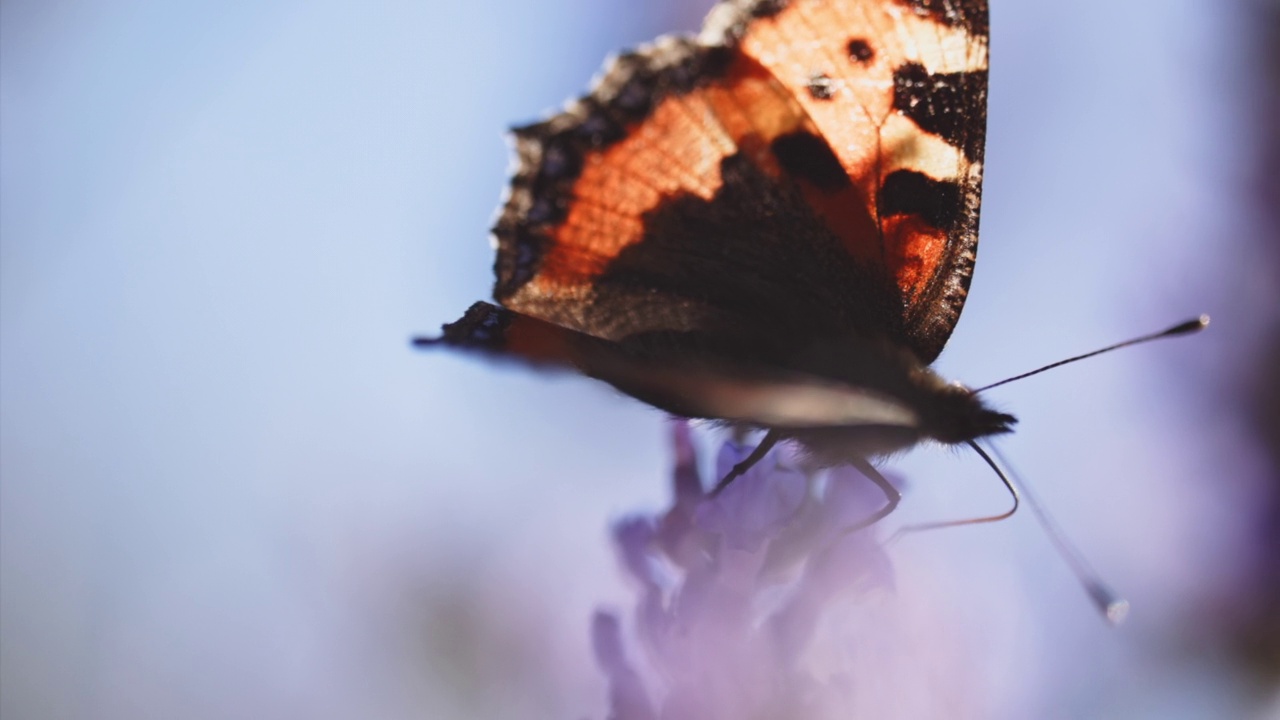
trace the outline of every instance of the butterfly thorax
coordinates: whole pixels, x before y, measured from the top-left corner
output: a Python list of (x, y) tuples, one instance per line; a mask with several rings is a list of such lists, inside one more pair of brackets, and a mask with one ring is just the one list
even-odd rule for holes
[(927, 437), (945, 444), (957, 444), (987, 436), (1011, 432), (1016, 420), (1014, 416), (991, 409), (970, 389), (961, 385), (952, 383), (944, 385), (933, 393), (928, 403), (921, 408), (921, 429)]
[(799, 442), (807, 452), (809, 460), (814, 466), (827, 467), (847, 464), (866, 458), (882, 457), (906, 450), (926, 440), (951, 445), (1011, 431), (1017, 419), (1011, 415), (991, 409), (975, 394), (963, 386), (945, 383), (933, 373), (929, 373), (938, 383), (931, 392), (920, 395), (912, 410), (918, 424), (873, 424), (785, 429), (779, 433), (783, 438)]

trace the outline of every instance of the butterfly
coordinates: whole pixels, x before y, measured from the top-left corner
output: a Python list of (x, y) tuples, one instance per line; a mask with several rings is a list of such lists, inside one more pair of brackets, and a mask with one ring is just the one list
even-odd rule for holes
[(754, 458), (780, 440), (796, 441), (821, 465), (855, 464), (929, 440), (953, 445), (1011, 431), (1015, 417), (989, 407), (978, 394), (929, 370), (956, 326), (968, 292), (976, 255), (985, 135), (989, 30), (987, 0), (724, 0), (712, 9), (699, 36), (668, 36), (612, 59), (589, 93), (548, 119), (513, 130), (517, 166), (493, 232), (496, 248), (494, 304), (479, 301), (437, 338), (418, 339), (417, 345), (457, 348), (582, 373), (669, 413), (768, 431)]

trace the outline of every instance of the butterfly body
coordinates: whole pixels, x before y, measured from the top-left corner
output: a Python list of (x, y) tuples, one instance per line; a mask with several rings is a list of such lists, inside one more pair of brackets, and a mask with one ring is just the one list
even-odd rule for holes
[(789, 353), (785, 343), (770, 347), (733, 346), (695, 332), (640, 334), (613, 342), (483, 302), (476, 302), (459, 321), (444, 326), (442, 337), (419, 341), (423, 345), (441, 344), (546, 368), (572, 371), (607, 382), (630, 396), (678, 416), (718, 420), (738, 427), (774, 430), (780, 439), (798, 440), (816, 466), (831, 466), (906, 449), (926, 439), (950, 445), (1011, 430), (1015, 417), (989, 408), (968, 388), (948, 382), (918, 361), (910, 352), (886, 340), (848, 336), (837, 342)]
[(1009, 430), (1015, 418), (989, 408), (971, 391), (943, 380), (927, 367), (940, 353), (962, 310), (975, 259), (985, 126), (987, 15), (985, 0), (726, 0), (715, 7), (699, 37), (667, 37), (615, 59), (588, 94), (545, 121), (514, 130), (517, 168), (493, 232), (497, 244), (495, 304), (477, 303), (437, 339), (426, 341), (581, 372), (673, 414), (772, 430), (778, 438), (799, 440), (821, 464), (835, 464), (906, 448), (924, 439), (954, 444)]

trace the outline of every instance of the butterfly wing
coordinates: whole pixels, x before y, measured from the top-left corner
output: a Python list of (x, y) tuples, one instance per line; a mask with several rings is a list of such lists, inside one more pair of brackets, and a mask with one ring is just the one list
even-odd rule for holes
[(985, 2), (967, 0), (728, 0), (714, 9), (700, 38), (667, 38), (614, 60), (591, 93), (549, 120), (515, 131), (518, 168), (494, 233), (497, 243), (495, 298), (509, 309), (610, 341), (657, 333), (693, 333), (713, 345), (755, 349), (758, 360), (776, 362), (848, 336), (889, 338), (926, 363), (936, 358), (957, 320), (966, 295), (976, 247), (985, 118), (987, 27)]
[(503, 358), (513, 358), (545, 368), (569, 370), (608, 382), (628, 394), (681, 417), (710, 418), (773, 428), (784, 432), (820, 428), (871, 426), (901, 429), (914, 434), (921, 422), (915, 411), (890, 394), (800, 373), (789, 373), (770, 366), (756, 366), (680, 345), (695, 336), (677, 333), (672, 342), (661, 343), (607, 340), (483, 302), (475, 303), (457, 322), (444, 326), (442, 337), (415, 341), (421, 346), (441, 344)]

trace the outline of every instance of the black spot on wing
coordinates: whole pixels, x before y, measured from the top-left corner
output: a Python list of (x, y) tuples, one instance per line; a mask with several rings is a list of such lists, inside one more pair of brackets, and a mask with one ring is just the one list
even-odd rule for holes
[(859, 38), (854, 38), (849, 41), (846, 49), (851, 60), (863, 64), (870, 62), (874, 57), (875, 53), (873, 49), (865, 39)]
[(790, 0), (756, 0), (750, 8), (749, 13), (753, 18), (759, 18), (770, 17), (776, 15), (786, 8)]
[(827, 75), (823, 73), (815, 73), (810, 78), (806, 87), (811, 96), (815, 99), (820, 100), (829, 100), (834, 97), (836, 89), (835, 82)]
[(890, 174), (885, 180), (879, 192), (878, 205), (881, 217), (896, 215), (917, 215), (934, 228), (952, 231), (963, 217), (962, 190), (957, 182), (935, 180), (919, 172), (907, 170), (900, 170)]
[(902, 112), (923, 130), (940, 137), (953, 146), (961, 149), (970, 162), (981, 160), (985, 138), (986, 118), (987, 74), (986, 70), (960, 73), (930, 73), (919, 63), (907, 63), (894, 71), (894, 108)]
[(771, 144), (772, 151), (779, 164), (789, 175), (806, 180), (824, 191), (835, 191), (850, 185), (850, 179), (832, 150), (825, 140), (810, 133), (800, 131), (779, 136)]

